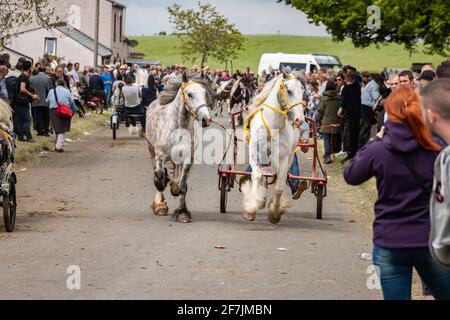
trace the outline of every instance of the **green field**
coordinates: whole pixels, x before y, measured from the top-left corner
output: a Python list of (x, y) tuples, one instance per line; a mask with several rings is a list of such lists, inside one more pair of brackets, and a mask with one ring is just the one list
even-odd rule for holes
[[(339, 57), (343, 64), (352, 64), (360, 70), (366, 70), (376, 72), (381, 71), (384, 66), (391, 68), (410, 68), (413, 62), (428, 62), (432, 63), (436, 66), (445, 59), (444, 57), (427, 55), (420, 52), (410, 56), (409, 52), (405, 51), (401, 45), (393, 45), (383, 46), (378, 49), (374, 46), (363, 49), (354, 48), (350, 40), (340, 43), (334, 43), (331, 38), (321, 37), (287, 36), (282, 35), (278, 36), (254, 35), (256, 36), (246, 36), (245, 49), (239, 53), (239, 58), (233, 64), (233, 69), (244, 69), (248, 66), (257, 71), (261, 55), (265, 52), (306, 53), (322, 53), (335, 55)], [(167, 36), (163, 37), (151, 36), (145, 36), (143, 37), (132, 37), (139, 42), (139, 46), (135, 50), (144, 52), (147, 58), (160, 60), (163, 65), (181, 64), (192, 65), (183, 61), (176, 48), (179, 41), (176, 36)], [(213, 68), (223, 68), (226, 66), (210, 59), (206, 64)], [(195, 64), (201, 64), (198, 58)]]

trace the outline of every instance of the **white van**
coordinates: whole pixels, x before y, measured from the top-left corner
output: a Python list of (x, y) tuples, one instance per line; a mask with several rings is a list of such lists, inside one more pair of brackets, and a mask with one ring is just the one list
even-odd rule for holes
[(258, 71), (258, 75), (265, 69), (268, 73), (270, 69), (279, 70), (283, 66), (289, 66), (293, 69), (303, 70), (307, 73), (323, 68), (341, 70), (342, 65), (338, 57), (325, 54), (296, 54), (274, 53), (264, 53), (261, 58)]

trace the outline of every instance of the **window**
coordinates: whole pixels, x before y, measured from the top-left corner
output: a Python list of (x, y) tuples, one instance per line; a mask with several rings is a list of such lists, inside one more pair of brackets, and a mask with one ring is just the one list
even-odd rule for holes
[(123, 26), (123, 18), (121, 14), (120, 17), (120, 30), (119, 37), (119, 41), (122, 42), (122, 38)]
[(45, 46), (44, 53), (45, 53), (56, 56), (57, 52), (57, 39), (55, 38), (45, 38)]
[(280, 62), (280, 70), (284, 65), (284, 67), (288, 67), (288, 66), (293, 70), (305, 70), (306, 68), (306, 63), (293, 63), (287, 62), (289, 63), (284, 62)]
[(114, 14), (114, 21), (113, 26), (114, 24), (113, 29), (114, 27), (113, 36), (113, 41), (116, 42), (116, 37), (117, 39), (116, 35), (117, 29), (117, 14)]

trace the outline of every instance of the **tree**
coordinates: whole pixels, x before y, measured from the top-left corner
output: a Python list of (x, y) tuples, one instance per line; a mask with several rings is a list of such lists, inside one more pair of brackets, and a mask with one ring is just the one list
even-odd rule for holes
[[(321, 23), (325, 25), (335, 41), (342, 41), (346, 38), (351, 38), (356, 47), (366, 47), (372, 44), (398, 43), (403, 45), (411, 52), (417, 51), (417, 44), (423, 41), (426, 53), (433, 54), (448, 55), (450, 51), (450, 13), (450, 2), (439, 0), (341, 0), (319, 0), (315, 1), (299, 0), (276, 0), (293, 6), (306, 14), (311, 22), (317, 25)], [(373, 19), (381, 18), (380, 23), (373, 25)]]
[(59, 23), (59, 19), (55, 14), (55, 9), (49, 5), (49, 0), (1, 0), (0, 5), (0, 48), (6, 46), (11, 39), (13, 37), (24, 27), (30, 25), (34, 22), (48, 30), (49, 30)]
[(234, 24), (229, 23), (227, 19), (220, 14), (215, 7), (210, 4), (202, 4), (198, 2), (198, 10), (191, 9), (183, 10), (180, 5), (176, 4), (168, 8), (171, 23), (174, 24), (177, 35), (181, 40), (180, 50), (183, 57), (187, 60), (193, 61), (200, 56), (202, 68), (210, 56), (215, 58), (222, 63), (228, 60), (237, 58), (237, 53), (242, 47), (244, 42), (244, 38), (240, 32), (236, 29)]

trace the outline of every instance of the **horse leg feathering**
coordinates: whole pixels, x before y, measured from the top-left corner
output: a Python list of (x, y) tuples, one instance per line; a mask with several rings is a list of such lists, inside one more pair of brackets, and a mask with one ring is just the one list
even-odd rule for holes
[(165, 200), (164, 196), (162, 192), (157, 192), (155, 196), (154, 202), (151, 205), (151, 210), (152, 208), (154, 214), (158, 216), (167, 216), (169, 209)]
[(186, 203), (186, 196), (188, 188), (187, 183), (187, 179), (192, 166), (191, 164), (184, 164), (182, 170), (182, 175), (181, 180), (179, 185), (180, 189), (180, 196), (181, 194), (179, 207), (175, 210), (174, 215), (175, 221), (178, 222), (184, 223), (188, 223), (192, 221), (192, 217), (191, 214), (187, 208)]
[(260, 166), (259, 166), (257, 145), (258, 141), (255, 139), (250, 142), (250, 163), (252, 170), (251, 181), (247, 181), (241, 188), (243, 195), (243, 209), (244, 207), (243, 218), (249, 221), (254, 221), (256, 217), (257, 211), (262, 209), (265, 207), (267, 196), (267, 190), (261, 185), (262, 179), (262, 170)]

